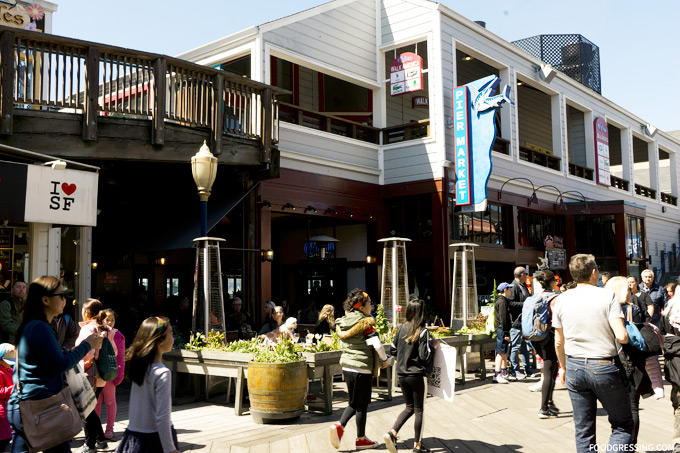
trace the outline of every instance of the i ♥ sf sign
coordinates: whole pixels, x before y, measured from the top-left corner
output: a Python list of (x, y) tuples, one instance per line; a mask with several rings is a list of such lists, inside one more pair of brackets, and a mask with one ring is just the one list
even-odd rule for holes
[(57, 170), (46, 166), (5, 163), (0, 163), (0, 211), (7, 212), (11, 220), (42, 223), (89, 226), (96, 226), (96, 219), (98, 184), (98, 173), (73, 170)]

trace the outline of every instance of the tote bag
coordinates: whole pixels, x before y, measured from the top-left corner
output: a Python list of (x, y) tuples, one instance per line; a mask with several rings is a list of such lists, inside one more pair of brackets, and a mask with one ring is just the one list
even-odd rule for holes
[(95, 360), (97, 374), (97, 378), (106, 381), (112, 381), (118, 376), (118, 365), (115, 351), (111, 342), (108, 338), (104, 338), (101, 349), (100, 348), (98, 356)]
[(21, 400), (20, 362), (17, 358), (17, 373), (18, 379), (17, 388), (22, 427), (23, 432), (31, 453), (45, 450), (72, 439), (82, 430), (82, 423), (79, 412), (75, 405), (70, 389), (67, 385), (58, 393), (50, 397), (39, 400)]
[(97, 400), (95, 393), (86, 374), (85, 375), (81, 362), (75, 367), (66, 371), (66, 380), (68, 385), (71, 390), (72, 395), (75, 405), (79, 412), (82, 420), (85, 420), (90, 413), (95, 409)]
[(454, 394), (456, 373), (456, 359), (457, 353), (456, 348), (441, 342), (435, 353), (432, 370), (428, 375), (427, 385), (429, 393), (433, 395), (441, 398), (448, 402), (453, 402), (454, 398)]

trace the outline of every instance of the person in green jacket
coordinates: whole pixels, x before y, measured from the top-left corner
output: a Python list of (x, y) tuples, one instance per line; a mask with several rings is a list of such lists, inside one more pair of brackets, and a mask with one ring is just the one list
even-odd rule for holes
[(338, 449), (347, 423), (356, 414), (357, 435), (355, 445), (356, 450), (375, 448), (379, 443), (368, 439), (365, 435), (365, 430), (368, 404), (371, 398), (373, 373), (377, 375), (378, 367), (385, 368), (392, 362), (392, 357), (388, 357), (375, 329), (375, 319), (370, 316), (371, 310), (371, 300), (367, 293), (356, 287), (348, 295), (343, 305), (346, 315), (336, 321), (336, 331), (342, 342), (343, 351), (340, 360), (344, 379), (347, 384), (349, 399), (349, 404), (342, 414), (340, 422), (331, 425), (330, 430), (331, 444)]
[(11, 296), (6, 300), (0, 302), (0, 338), (1, 342), (7, 342), (16, 345), (15, 338), (18, 329), (22, 322), (24, 302), (27, 287), (25, 282), (21, 280), (16, 280), (12, 286), (11, 291)]

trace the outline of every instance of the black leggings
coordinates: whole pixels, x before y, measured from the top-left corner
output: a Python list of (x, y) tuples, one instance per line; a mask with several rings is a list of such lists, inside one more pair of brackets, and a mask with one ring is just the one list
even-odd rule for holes
[[(89, 448), (95, 448), (97, 441), (105, 441), (104, 433), (99, 416), (97, 415), (96, 411), (93, 410), (85, 420), (84, 427), (85, 439), (86, 443)], [(97, 400), (104, 387), (98, 387), (94, 389)]]
[(541, 409), (546, 410), (549, 402), (552, 402), (555, 382), (558, 372), (558, 360), (555, 348), (554, 337), (552, 334), (545, 339), (539, 342), (531, 342), (539, 349), (539, 354), (544, 361), (542, 390)]
[(344, 428), (352, 417), (356, 414), (357, 438), (365, 437), (365, 430), (367, 415), (367, 409), (371, 398), (372, 382), (373, 377), (372, 374), (365, 374), (348, 371), (343, 370), (343, 376), (347, 385), (349, 398), (349, 404), (344, 411), (339, 422)]
[(415, 376), (399, 376), (399, 382), (406, 405), (405, 409), (399, 414), (392, 428), (397, 433), (405, 422), (415, 413), (415, 443), (420, 442), (422, 438), (422, 425), (425, 391), (426, 386), (425, 381), (425, 376), (419, 375)]
[(639, 416), (639, 406), (641, 394), (639, 390), (633, 385), (631, 385), (630, 397), (631, 401), (631, 411), (634, 425), (631, 440), (631, 444), (634, 445), (637, 443), (640, 425)]

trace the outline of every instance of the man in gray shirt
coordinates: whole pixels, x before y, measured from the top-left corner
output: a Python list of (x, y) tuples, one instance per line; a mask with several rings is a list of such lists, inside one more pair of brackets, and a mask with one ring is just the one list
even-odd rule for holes
[[(567, 386), (572, 403), (577, 453), (590, 452), (596, 448), (596, 419), (597, 401), (599, 400), (608, 415), (612, 430), (609, 442), (614, 451), (624, 451), (631, 439), (633, 427), (630, 399), (627, 386), (616, 364), (617, 352), (617, 341), (622, 344), (628, 343), (628, 337), (620, 304), (613, 293), (603, 288), (596, 287), (599, 277), (599, 271), (592, 254), (577, 254), (572, 257), (569, 264), (570, 274), (578, 286), (557, 297), (553, 310), (553, 326), (555, 330), (555, 347), (562, 368), (566, 370)], [(560, 377), (564, 386), (565, 372)]]

